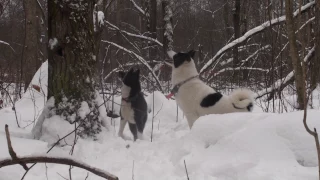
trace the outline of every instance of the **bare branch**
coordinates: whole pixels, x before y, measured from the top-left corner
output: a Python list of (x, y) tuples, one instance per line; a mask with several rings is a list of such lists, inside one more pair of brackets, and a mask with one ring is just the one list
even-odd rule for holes
[(28, 170), (28, 168), (26, 164), (21, 161), (20, 162), (15, 152), (14, 151), (12, 146), (9, 132), (8, 126), (6, 123), (5, 128), (5, 130), (7, 142), (8, 148), (9, 153), (13, 161), (17, 161), (17, 164), (19, 164), (26, 170)]
[(146, 40), (151, 41), (159, 45), (159, 46), (163, 46), (163, 44), (156, 39), (142, 35), (135, 34), (122, 30), (118, 27), (106, 20), (105, 19), (105, 23), (114, 29), (120, 32), (129, 36), (142, 39)]
[(158, 78), (155, 74), (152, 69), (147, 62), (147, 61), (140, 56), (134, 52), (123, 47), (115, 43), (105, 40), (101, 40), (101, 41), (112, 45), (130, 54), (135, 56), (143, 65), (147, 67), (147, 68), (155, 79), (159, 88), (159, 90), (163, 92), (163, 90), (160, 82)]
[[(217, 60), (222, 54), (231, 49), (238, 44), (243, 42), (252, 36), (263, 31), (269, 27), (275, 25), (282, 23), (283, 23), (286, 21), (286, 17), (285, 15), (281, 16), (281, 17), (273, 19), (270, 21), (268, 21), (248, 31), (242, 36), (240, 38), (236, 39), (230, 43), (226, 45), (217, 52), (216, 55), (205, 64), (200, 71), (200, 75), (201, 74), (213, 65), (213, 69), (219, 62), (219, 60), (217, 63)], [(315, 1), (313, 1), (301, 7), (301, 13), (305, 12), (310, 9), (315, 5)], [(299, 10), (296, 10), (293, 14), (294, 18), (295, 17), (299, 14)]]
[(130, 0), (130, 1), (133, 5), (142, 15), (146, 15), (145, 11), (138, 5), (136, 3), (134, 0)]

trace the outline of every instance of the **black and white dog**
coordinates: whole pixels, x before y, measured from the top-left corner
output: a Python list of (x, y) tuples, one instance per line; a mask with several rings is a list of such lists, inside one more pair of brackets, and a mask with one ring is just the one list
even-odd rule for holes
[(239, 89), (234, 91), (231, 95), (227, 96), (217, 92), (198, 78), (198, 74), (193, 58), (196, 52), (192, 50), (187, 53), (168, 51), (168, 55), (174, 61), (166, 61), (166, 63), (172, 66), (172, 80), (173, 88), (171, 93), (175, 95), (175, 99), (187, 118), (190, 129), (196, 120), (201, 116), (209, 114), (219, 114), (235, 112), (248, 112), (252, 111), (253, 107), (253, 103), (252, 92), (246, 89)]
[(134, 70), (132, 67), (127, 73), (122, 71), (119, 72), (119, 76), (122, 81), (122, 86), (121, 90), (122, 96), (120, 112), (121, 120), (118, 135), (123, 138), (124, 138), (123, 132), (126, 124), (128, 121), (130, 130), (132, 133), (135, 141), (137, 138), (142, 139), (143, 132), (148, 116), (147, 109), (148, 109), (146, 101), (141, 91), (141, 87), (139, 79), (140, 73), (140, 69)]

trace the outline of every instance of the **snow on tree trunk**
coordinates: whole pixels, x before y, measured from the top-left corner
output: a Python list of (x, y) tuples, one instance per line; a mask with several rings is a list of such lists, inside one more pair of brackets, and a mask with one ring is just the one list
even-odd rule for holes
[(99, 119), (99, 112), (98, 108), (99, 104), (96, 103), (95, 83), (94, 78), (96, 60), (97, 44), (95, 43), (94, 28), (94, 19), (93, 15), (94, 7), (94, 1), (90, 0), (79, 1), (77, 0), (50, 0), (48, 3), (48, 11), (49, 15), (48, 24), (49, 50), (48, 55), (49, 67), (48, 98), (54, 97), (55, 103), (55, 108), (51, 110), (51, 113), (60, 116), (71, 123), (76, 123), (80, 124), (79, 135), (93, 137), (101, 131), (101, 119)]
[(162, 9), (164, 17), (164, 37), (163, 41), (164, 46), (163, 46), (165, 54), (166, 54), (166, 50), (167, 51), (173, 50), (173, 37), (172, 14), (172, 8), (171, 10), (172, 5), (172, 1), (170, 0), (163, 0), (162, 3)]

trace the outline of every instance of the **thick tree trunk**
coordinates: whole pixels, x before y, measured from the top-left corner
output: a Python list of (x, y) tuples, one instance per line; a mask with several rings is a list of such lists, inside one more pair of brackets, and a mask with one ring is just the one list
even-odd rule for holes
[(25, 42), (23, 51), (22, 70), (22, 79), (25, 85), (25, 91), (28, 87), (28, 86), (32, 79), (35, 73), (40, 66), (41, 65), (40, 60), (38, 55), (39, 51), (39, 20), (40, 19), (36, 18), (40, 16), (39, 11), (37, 9), (38, 7), (37, 0), (24, 0), (23, 3), (24, 10), (25, 14)]
[(302, 71), (301, 61), (299, 57), (296, 41), (295, 29), (293, 15), (293, 0), (286, 0), (285, 9), (286, 7), (286, 24), (288, 36), (289, 37), (290, 53), (291, 60), (294, 72), (295, 79), (295, 83), (297, 94), (297, 102), (299, 106), (297, 108), (302, 110), (303, 108), (304, 110), (304, 93), (305, 89), (304, 84), (303, 69)]
[[(56, 114), (62, 116), (71, 123), (77, 122), (81, 124), (81, 135), (93, 136), (101, 130), (101, 123), (98, 118), (99, 112), (94, 101), (96, 97), (94, 86), (94, 76), (96, 60), (97, 45), (95, 42), (93, 17), (94, 5), (94, 1), (90, 0), (79, 1), (77, 0), (68, 0), (70, 1), (58, 0), (54, 1), (50, 0), (48, 3), (48, 14), (49, 12), (48, 23), (49, 50), (48, 54), (49, 64), (48, 98), (54, 96), (55, 102)], [(78, 115), (78, 109), (86, 103), (91, 111), (85, 118)], [(75, 119), (71, 118), (73, 115), (77, 115)]]
[(320, 70), (319, 72), (320, 66), (320, 30), (319, 32), (320, 24), (320, 0), (316, 1), (315, 14), (315, 29), (317, 29), (317, 31), (315, 31), (315, 55), (316, 55), (313, 61), (311, 61), (311, 91), (314, 90), (319, 82)]

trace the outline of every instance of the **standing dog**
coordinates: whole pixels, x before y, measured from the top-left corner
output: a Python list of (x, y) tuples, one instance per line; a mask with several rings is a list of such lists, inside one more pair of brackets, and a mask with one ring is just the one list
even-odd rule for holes
[(174, 61), (167, 61), (166, 63), (172, 66), (172, 80), (173, 88), (171, 94), (175, 95), (176, 100), (179, 106), (184, 113), (187, 119), (190, 128), (192, 128), (194, 122), (201, 116), (209, 114), (219, 114), (235, 112), (248, 112), (252, 111), (253, 103), (252, 92), (248, 90), (244, 89), (243, 90), (239, 89), (234, 91), (231, 95), (227, 96), (217, 92), (198, 78), (198, 74), (193, 58), (196, 52), (192, 50), (186, 53), (176, 53), (172, 51), (168, 51), (168, 55)]
[(135, 141), (137, 138), (142, 139), (143, 132), (148, 115), (147, 110), (147, 104), (142, 92), (141, 91), (141, 87), (139, 79), (140, 70), (135, 70), (131, 69), (126, 73), (120, 70), (119, 75), (122, 81), (122, 85), (121, 92), (122, 96), (120, 112), (121, 120), (118, 135), (124, 139), (123, 132), (126, 124), (128, 121), (130, 130), (132, 133)]

